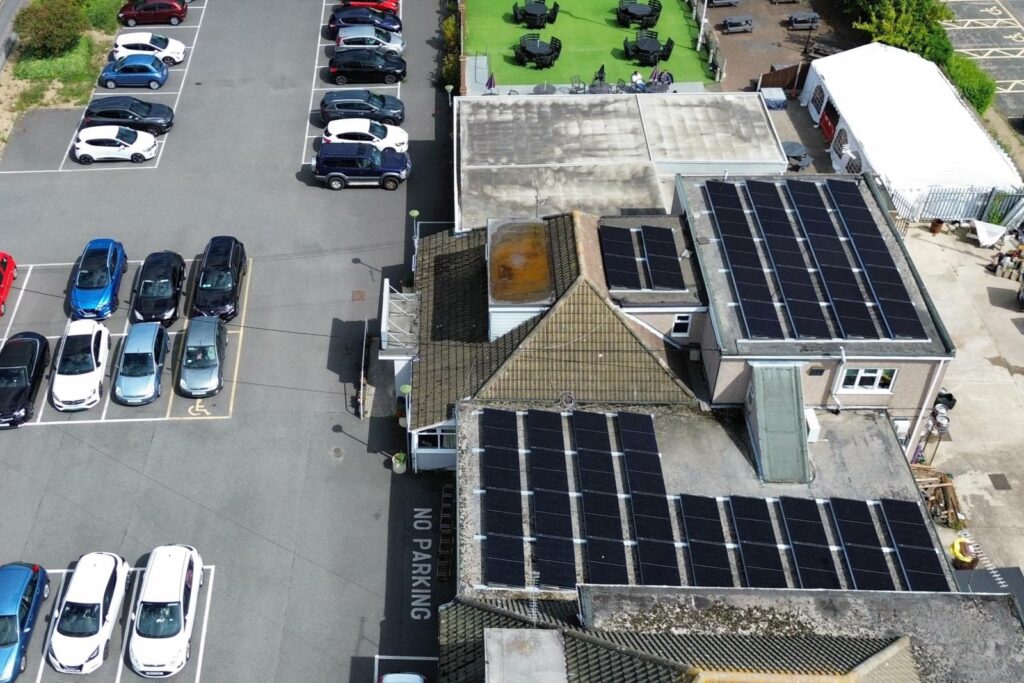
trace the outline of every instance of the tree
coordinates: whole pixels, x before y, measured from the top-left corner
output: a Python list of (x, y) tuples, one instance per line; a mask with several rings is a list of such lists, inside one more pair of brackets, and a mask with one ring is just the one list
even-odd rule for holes
[(911, 51), (939, 64), (944, 64), (952, 52), (952, 48), (939, 22), (953, 18), (952, 10), (935, 0), (880, 0), (866, 9), (866, 20), (854, 23), (854, 27), (865, 31), (876, 41)]
[(74, 0), (41, 0), (30, 4), (19, 11), (15, 19), (13, 27), (25, 52), (34, 56), (45, 57), (57, 56), (71, 49), (77, 42), (87, 27), (87, 22), (82, 4)]

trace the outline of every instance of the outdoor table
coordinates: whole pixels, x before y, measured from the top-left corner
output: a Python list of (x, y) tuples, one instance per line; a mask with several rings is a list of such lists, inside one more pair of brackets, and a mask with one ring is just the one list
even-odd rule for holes
[(552, 84), (545, 83), (536, 85), (533, 90), (534, 94), (543, 95), (549, 95), (557, 93), (557, 86)]
[(652, 9), (649, 4), (635, 3), (628, 3), (625, 8), (626, 13), (633, 19), (639, 20), (652, 14)]
[(525, 5), (524, 9), (525, 15), (536, 16), (546, 15), (548, 12), (548, 8), (544, 2), (530, 2)]
[(534, 39), (533, 39), (522, 42), (522, 47), (529, 57), (534, 58), (539, 55), (547, 55), (551, 53), (551, 48), (548, 43)]
[(659, 40), (655, 38), (644, 37), (636, 40), (636, 45), (638, 52), (651, 54), (661, 52), (661, 45)]
[(783, 149), (787, 157), (799, 159), (804, 157), (807, 155), (807, 151), (804, 145), (796, 141), (783, 141), (782, 144)]
[(600, 82), (598, 83), (592, 83), (589, 87), (589, 92), (593, 94), (608, 94), (612, 92), (611, 86), (604, 82)]

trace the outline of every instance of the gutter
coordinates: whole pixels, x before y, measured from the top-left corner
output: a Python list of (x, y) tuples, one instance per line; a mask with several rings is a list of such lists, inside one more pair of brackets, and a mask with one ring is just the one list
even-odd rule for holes
[(933, 371), (932, 379), (929, 385), (928, 391), (923, 398), (922, 402), (921, 409), (916, 419), (912, 430), (908, 433), (907, 444), (904, 449), (904, 455), (909, 459), (911, 456), (911, 449), (916, 447), (918, 439), (911, 438), (917, 435), (917, 433), (932, 402), (938, 380), (942, 376), (945, 365), (947, 361), (943, 360)]
[(836, 409), (837, 413), (843, 410), (844, 407), (840, 401), (837, 394), (840, 383), (845, 375), (845, 367), (847, 363), (847, 358), (844, 346), (840, 346), (841, 358), (830, 392), (830, 397), (837, 407)]

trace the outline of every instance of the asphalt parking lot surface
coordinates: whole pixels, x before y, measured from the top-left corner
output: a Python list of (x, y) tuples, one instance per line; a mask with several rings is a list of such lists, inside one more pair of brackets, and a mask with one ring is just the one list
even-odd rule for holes
[(972, 58), (995, 79), (997, 84), (996, 99), (997, 106), (1008, 116), (1019, 116), (1024, 114), (1024, 11), (1024, 0), (952, 0), (946, 3), (956, 18), (942, 23), (952, 44), (957, 52)]
[[(183, 28), (154, 28), (189, 45), (183, 68), (161, 91), (133, 93), (141, 98), (176, 97), (176, 127), (164, 137), (158, 158), (149, 163), (77, 165), (66, 153), (81, 111), (40, 112), (21, 119), (0, 161), (0, 203), (5, 217), (0, 246), (21, 263), (0, 335), (32, 330), (56, 339), (66, 323), (65, 292), (72, 265), (89, 239), (105, 236), (122, 240), (131, 262), (121, 288), (121, 309), (106, 323), (112, 334), (123, 335), (132, 271), (149, 252), (170, 248), (192, 259), (212, 235), (231, 234), (243, 241), (251, 260), (241, 314), (229, 324), (228, 369), (222, 393), (200, 405), (165, 391), (158, 403), (139, 409), (105, 403), (79, 414), (59, 414), (40, 397), (34, 423), (0, 434), (0, 562), (25, 560), (64, 571), (84, 552), (116, 551), (138, 569), (151, 548), (169, 542), (195, 545), (207, 564), (201, 617), (193, 636), (192, 660), (177, 680), (225, 682), (370, 681), (375, 671), (420, 670), (433, 677), (437, 629), (435, 606), (446, 599), (451, 585), (420, 579), (424, 561), (434, 567), (440, 487), (446, 475), (391, 475), (386, 454), (402, 448), (396, 419), (354, 416), (365, 320), (377, 332), (382, 278), (402, 278), (411, 255), (409, 210), (418, 209), (423, 222), (451, 220), (450, 117), (446, 94), (432, 85), (440, 4), (409, 3), (403, 10), (410, 76), (401, 85), (414, 168), (410, 180), (394, 192), (373, 189), (325, 190), (311, 175), (307, 163), (321, 124), (310, 113), (330, 86), (321, 76), (326, 41), (320, 27), (331, 3), (218, 0), (196, 1)], [(24, 681), (67, 680), (42, 662), (48, 618), (36, 627)], [(90, 678), (101, 681), (138, 679), (112, 652), (125, 644), (117, 630), (108, 662)], [(43, 610), (49, 618), (60, 591), (59, 573)], [(425, 590), (432, 609), (422, 612)]]

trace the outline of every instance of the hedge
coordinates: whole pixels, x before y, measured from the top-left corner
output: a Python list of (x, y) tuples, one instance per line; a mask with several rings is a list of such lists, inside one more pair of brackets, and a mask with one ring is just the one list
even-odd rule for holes
[(86, 19), (91, 27), (106, 33), (116, 33), (119, 28), (117, 14), (124, 0), (86, 0), (84, 7)]
[(992, 103), (996, 88), (996, 82), (972, 60), (962, 55), (954, 53), (945, 65), (946, 72), (951, 81), (958, 89), (965, 99), (969, 101), (979, 114), (984, 113)]
[(40, 80), (44, 81), (59, 80), (65, 82), (80, 80), (94, 75), (95, 70), (92, 65), (92, 59), (94, 48), (92, 40), (87, 36), (82, 36), (73, 49), (58, 57), (48, 58), (36, 58), (23, 55), (17, 62), (14, 68), (14, 77), (25, 80)]

